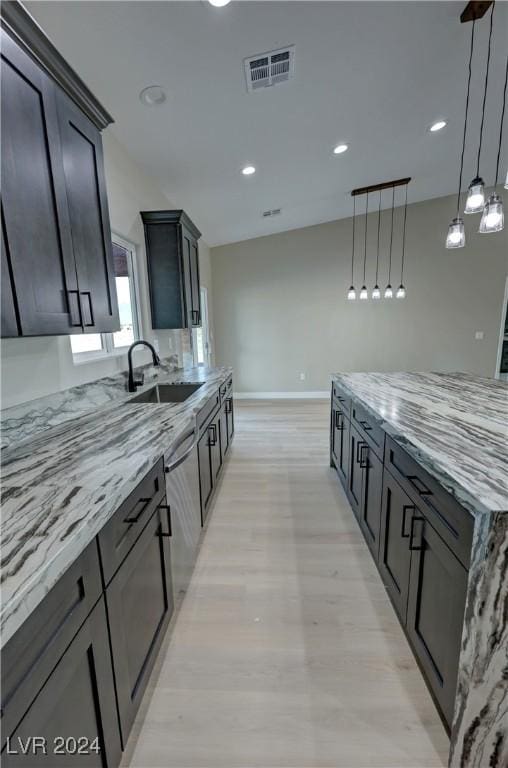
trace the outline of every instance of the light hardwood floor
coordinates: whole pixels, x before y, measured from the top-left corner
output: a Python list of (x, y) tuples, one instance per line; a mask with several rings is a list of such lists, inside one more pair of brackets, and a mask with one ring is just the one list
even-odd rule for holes
[(328, 445), (329, 403), (309, 401), (236, 402), (236, 436), (188, 593), (180, 608), (158, 662), (124, 758), (124, 765), (139, 768), (430, 768), (446, 766), (449, 742), (345, 497), (329, 464)]

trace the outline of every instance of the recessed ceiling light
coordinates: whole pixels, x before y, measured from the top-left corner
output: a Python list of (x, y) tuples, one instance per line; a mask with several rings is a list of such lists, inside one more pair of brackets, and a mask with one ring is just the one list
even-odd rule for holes
[(433, 123), (430, 127), (430, 132), (437, 132), (443, 129), (447, 124), (448, 123), (444, 120), (440, 120)]
[(334, 154), (341, 154), (348, 150), (348, 145), (344, 143), (338, 145), (333, 149)]
[(164, 90), (161, 86), (157, 85), (153, 85), (145, 88), (141, 91), (139, 97), (142, 103), (148, 106), (153, 106), (162, 104), (166, 99), (166, 94)]
[(242, 169), (242, 174), (246, 176), (248, 176), (254, 174), (256, 170), (254, 166), (250, 165), (248, 165)]
[(227, 5), (232, 0), (209, 0), (209, 2), (212, 6), (217, 7), (223, 7)]

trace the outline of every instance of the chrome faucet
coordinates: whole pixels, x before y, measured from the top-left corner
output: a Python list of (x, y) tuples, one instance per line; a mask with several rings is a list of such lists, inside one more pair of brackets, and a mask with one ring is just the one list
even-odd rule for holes
[(137, 346), (146, 346), (151, 350), (153, 359), (153, 366), (160, 366), (160, 359), (151, 343), (144, 340), (138, 340), (129, 347), (128, 354), (128, 368), (129, 372), (128, 379), (128, 392), (135, 392), (138, 386), (142, 386), (144, 382), (144, 375), (141, 373), (138, 378), (134, 378), (132, 359), (132, 351)]

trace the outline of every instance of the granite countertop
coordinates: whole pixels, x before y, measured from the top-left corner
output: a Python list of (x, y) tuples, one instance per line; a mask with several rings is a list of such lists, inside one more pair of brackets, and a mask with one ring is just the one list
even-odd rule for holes
[[(157, 383), (203, 382), (203, 386), (183, 403), (145, 404), (128, 402), (134, 395), (122, 390), (109, 405), (40, 433), (31, 439), (2, 451), (2, 558), (0, 572), (2, 599), (0, 622), (2, 644), (6, 643), (60, 577), (84, 550), (151, 467), (163, 456), (168, 460), (180, 438), (194, 426), (196, 414), (232, 372), (229, 368), (195, 368), (164, 375)], [(153, 387), (152, 382), (137, 392)]]
[(464, 506), (474, 515), (508, 512), (508, 385), (498, 380), (471, 376), (466, 374), (412, 373), (336, 373), (332, 378), (369, 411), (387, 433), (410, 454)]

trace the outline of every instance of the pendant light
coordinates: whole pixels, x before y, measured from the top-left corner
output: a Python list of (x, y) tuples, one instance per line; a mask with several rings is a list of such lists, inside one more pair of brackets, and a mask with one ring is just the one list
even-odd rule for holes
[(352, 246), (351, 269), (351, 285), (348, 291), (347, 296), (347, 300), (354, 301), (356, 298), (356, 292), (354, 286), (354, 263), (355, 241), (355, 231), (356, 209), (356, 199), (357, 198), (353, 197), (353, 227)]
[(389, 264), (388, 283), (385, 289), (384, 296), (385, 299), (391, 299), (393, 296), (393, 290), (391, 284), (391, 274), (392, 254), (393, 236), (394, 214), (394, 206), (395, 186), (392, 189), (392, 198), (391, 221), (390, 243), (389, 250)]
[(371, 295), (373, 300), (378, 300), (381, 298), (381, 294), (378, 283), (379, 263), (380, 237), (380, 229), (381, 207), (381, 189), (379, 192), (378, 223), (377, 226), (377, 241), (376, 264), (376, 276), (375, 285)]
[(405, 197), (404, 215), (403, 228), (402, 251), (401, 266), (401, 277), (400, 284), (397, 290), (396, 297), (397, 299), (401, 299), (405, 298), (406, 294), (406, 290), (403, 283), (404, 264), (405, 254), (406, 225), (407, 215), (407, 201), (408, 187), (406, 184)]
[[(479, 231), (482, 234), (500, 231), (504, 228), (504, 221), (503, 202), (501, 198), (494, 189), (493, 193), (489, 198), (485, 206), (480, 224)], [(501, 116), (499, 142), (496, 164), (495, 187), (497, 186), (498, 181), (500, 157), (502, 140), (508, 78), (508, 57), (507, 57)]]
[(463, 219), (459, 216), (460, 200), (466, 136), (469, 104), (470, 89), (475, 27), (476, 20), (473, 18), (471, 37), (467, 87), (462, 147), (460, 162), (459, 183), (457, 198), (457, 215), (449, 224), (446, 242), (446, 249), (465, 247), (465, 232)]
[(484, 183), (483, 179), (479, 175), (485, 112), (486, 99), (488, 87), (488, 80), (490, 63), (493, 20), (494, 2), (491, 7), (489, 34), (485, 81), (482, 109), (482, 113), (478, 151), (477, 158), (476, 175), (469, 186), (464, 212), (467, 214), (477, 213), (482, 211), (485, 204)]
[(367, 190), (366, 199), (365, 224), (364, 252), (363, 282), (362, 287), (360, 293), (360, 300), (368, 300), (368, 292), (366, 286), (366, 269), (367, 247), (367, 239), (368, 217), (368, 207), (369, 193)]

